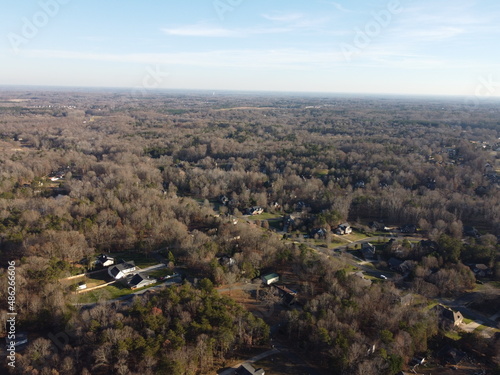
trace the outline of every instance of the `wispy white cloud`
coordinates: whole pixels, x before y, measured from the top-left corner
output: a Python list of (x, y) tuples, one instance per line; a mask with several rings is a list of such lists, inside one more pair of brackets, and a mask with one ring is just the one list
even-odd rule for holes
[(300, 13), (275, 13), (273, 14), (263, 14), (262, 17), (270, 21), (279, 22), (294, 22), (304, 18), (304, 15)]
[(290, 28), (284, 27), (265, 27), (243, 28), (235, 29), (223, 28), (216, 26), (198, 24), (196, 25), (188, 25), (175, 28), (165, 28), (161, 30), (168, 35), (188, 37), (200, 37), (233, 38), (249, 37), (253, 35), (272, 34), (285, 33), (292, 30)]
[(332, 5), (337, 9), (337, 10), (341, 12), (349, 13), (352, 11), (346, 8), (341, 4), (337, 2), (327, 1), (325, 2)]
[(228, 37), (241, 36), (239, 31), (224, 28), (208, 26), (196, 25), (189, 25), (175, 28), (165, 28), (161, 30), (168, 35), (178, 36), (215, 37)]
[(325, 16), (317, 17), (313, 17), (300, 13), (274, 13), (270, 14), (262, 14), (261, 16), (268, 21), (280, 26), (287, 28), (288, 32), (298, 32), (302, 31), (318, 33), (324, 36), (322, 26), (328, 23), (331, 17)]
[(299, 31), (310, 30), (316, 29), (328, 21), (328, 17), (314, 18), (310, 18), (298, 13), (288, 14), (261, 15), (262, 17), (274, 23), (274, 26), (263, 25), (244, 28), (226, 28), (215, 25), (202, 23), (190, 25), (185, 25), (177, 27), (160, 29), (166, 34), (171, 36), (194, 37), (227, 38), (235, 38), (248, 37), (258, 35), (288, 33)]
[(431, 42), (438, 42), (468, 35), (492, 32), (498, 33), (500, 29), (495, 22), (496, 16), (475, 10), (475, 2), (458, 0), (451, 7), (448, 2), (438, 0), (434, 2), (415, 3), (404, 7), (404, 11), (397, 19), (398, 26), (394, 30), (400, 37), (405, 39), (412, 43)]

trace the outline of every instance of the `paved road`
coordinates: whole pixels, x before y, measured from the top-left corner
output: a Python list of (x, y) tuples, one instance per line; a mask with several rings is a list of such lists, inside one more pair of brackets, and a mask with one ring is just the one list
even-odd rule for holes
[(139, 272), (143, 273), (158, 269), (165, 268), (166, 266), (165, 264), (161, 263), (162, 264), (157, 264), (143, 269), (139, 269)]

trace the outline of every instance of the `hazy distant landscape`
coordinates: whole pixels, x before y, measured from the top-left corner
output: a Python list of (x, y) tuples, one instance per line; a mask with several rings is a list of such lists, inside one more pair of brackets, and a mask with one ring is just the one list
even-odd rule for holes
[[(48, 90), (10, 91), (5, 87), (0, 93), (0, 231), (2, 264), (16, 260), (18, 328), (29, 340), (19, 347), (14, 373), (107, 374), (211, 374), (229, 369), (262, 354), (253, 364), (271, 374), (393, 374), (414, 368), (420, 373), (495, 373), (499, 367), (500, 197), (500, 108), (495, 102), (472, 106), (457, 98), (437, 98), (193, 92), (150, 92), (140, 98), (125, 90)], [(123, 270), (132, 261), (139, 278), (116, 279), (111, 269)], [(2, 314), (7, 317), (7, 271), (2, 271), (0, 294)], [(105, 265), (104, 254), (114, 262)]]

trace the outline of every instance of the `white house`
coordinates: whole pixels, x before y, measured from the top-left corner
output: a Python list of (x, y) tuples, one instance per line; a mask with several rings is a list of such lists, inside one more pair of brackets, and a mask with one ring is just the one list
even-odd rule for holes
[(130, 288), (133, 289), (141, 288), (155, 283), (156, 281), (157, 280), (146, 275), (139, 273), (136, 274), (128, 277), (127, 283)]
[(133, 273), (137, 268), (134, 263), (135, 262), (132, 261), (128, 262), (122, 263), (109, 267), (108, 270), (109, 275), (115, 279), (116, 280), (123, 278), (129, 274)]
[(340, 224), (336, 230), (335, 233), (339, 235), (346, 235), (352, 233), (352, 229), (348, 223), (342, 223), (344, 224)]
[(102, 254), (97, 258), (96, 263), (98, 265), (102, 265), (103, 267), (107, 267), (113, 265), (115, 261), (114, 262), (114, 258), (109, 257), (104, 254)]

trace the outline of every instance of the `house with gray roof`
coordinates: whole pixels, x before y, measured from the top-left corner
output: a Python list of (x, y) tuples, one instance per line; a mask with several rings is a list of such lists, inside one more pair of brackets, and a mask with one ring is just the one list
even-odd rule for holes
[(116, 280), (119, 280), (136, 271), (137, 267), (136, 267), (134, 262), (132, 261), (128, 261), (130, 262), (125, 262), (118, 264), (115, 265), (108, 268), (108, 274)]

